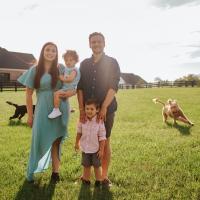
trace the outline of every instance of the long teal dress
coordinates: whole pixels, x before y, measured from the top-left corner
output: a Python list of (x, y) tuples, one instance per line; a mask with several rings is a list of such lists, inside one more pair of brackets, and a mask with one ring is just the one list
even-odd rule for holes
[[(51, 150), (53, 142), (58, 138), (62, 138), (59, 151), (59, 157), (61, 150), (61, 144), (68, 134), (67, 129), (68, 120), (69, 116), (69, 104), (67, 100), (62, 100), (60, 104), (60, 108), (62, 115), (55, 119), (49, 119), (48, 114), (52, 111), (53, 107), (53, 94), (54, 90), (51, 87), (51, 74), (45, 73), (42, 77), (40, 81), (40, 88), (36, 89), (36, 93), (37, 101), (34, 116), (32, 131), (32, 141), (29, 162), (27, 172), (27, 178), (29, 181), (33, 180), (34, 173), (41, 172), (46, 169), (47, 169), (51, 161)], [(34, 89), (34, 80), (36, 71), (36, 67), (34, 66), (29, 69), (29, 70), (19, 77), (18, 81), (24, 85), (29, 88)], [(55, 89), (60, 89), (62, 85), (59, 80)], [(62, 66), (58, 67), (61, 74), (63, 71), (63, 67)]]

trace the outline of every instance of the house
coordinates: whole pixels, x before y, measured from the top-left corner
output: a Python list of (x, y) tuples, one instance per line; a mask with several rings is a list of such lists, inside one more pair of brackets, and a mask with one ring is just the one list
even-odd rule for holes
[(137, 85), (148, 83), (146, 81), (139, 76), (132, 73), (121, 73), (120, 77), (119, 88), (135, 88), (136, 84)]
[(36, 61), (35, 57), (31, 54), (25, 53), (16, 52), (12, 52), (0, 47), (0, 82), (11, 81), (17, 80), (17, 79), (21, 74), (32, 66)]

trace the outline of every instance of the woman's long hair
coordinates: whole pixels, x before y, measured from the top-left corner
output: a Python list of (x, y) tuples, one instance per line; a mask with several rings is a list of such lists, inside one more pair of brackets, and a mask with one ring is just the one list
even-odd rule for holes
[(51, 77), (51, 85), (52, 89), (55, 88), (58, 80), (59, 71), (58, 70), (58, 50), (56, 44), (55, 44), (51, 42), (47, 42), (42, 48), (39, 59), (38, 63), (36, 67), (36, 73), (34, 82), (34, 86), (37, 90), (40, 86), (40, 82), (41, 78), (45, 72), (44, 64), (45, 64), (44, 54), (44, 50), (47, 45), (51, 45), (55, 46), (57, 53), (56, 57), (52, 62), (49, 73), (50, 73)]

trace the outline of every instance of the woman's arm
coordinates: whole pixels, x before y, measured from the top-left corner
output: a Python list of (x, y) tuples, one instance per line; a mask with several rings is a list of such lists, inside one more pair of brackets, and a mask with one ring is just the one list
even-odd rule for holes
[(76, 94), (76, 90), (68, 90), (66, 91), (60, 92), (60, 93), (59, 97), (64, 98), (68, 98), (75, 95)]
[(30, 127), (32, 127), (33, 121), (33, 101), (32, 97), (34, 90), (29, 88), (26, 88), (26, 103), (28, 116), (27, 123)]

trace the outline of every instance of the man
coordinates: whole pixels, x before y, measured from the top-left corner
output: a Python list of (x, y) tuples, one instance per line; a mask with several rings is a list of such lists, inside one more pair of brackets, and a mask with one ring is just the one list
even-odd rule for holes
[(120, 69), (118, 64), (116, 60), (104, 54), (105, 40), (103, 34), (95, 32), (89, 35), (89, 44), (93, 54), (91, 58), (86, 59), (82, 62), (80, 66), (81, 78), (78, 85), (77, 90), (80, 114), (80, 119), (83, 123), (85, 120), (84, 102), (92, 98), (96, 99), (100, 103), (101, 107), (98, 116), (98, 120), (103, 120), (105, 123), (106, 131), (106, 135), (107, 139), (105, 144), (104, 153), (102, 160), (102, 184), (107, 186), (111, 186), (111, 182), (108, 178), (108, 169), (111, 157), (111, 153), (110, 140), (111, 130), (113, 125), (115, 112), (117, 109), (117, 103), (115, 97), (115, 95), (118, 89), (118, 85), (120, 78)]

